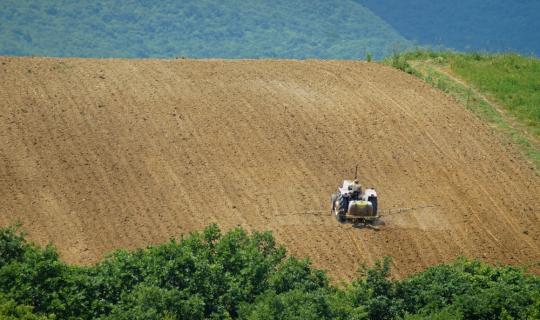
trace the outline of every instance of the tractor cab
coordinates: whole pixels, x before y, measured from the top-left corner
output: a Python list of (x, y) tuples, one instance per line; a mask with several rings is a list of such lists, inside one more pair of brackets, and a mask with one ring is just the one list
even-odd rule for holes
[(338, 187), (338, 191), (345, 197), (346, 197), (350, 199), (359, 199), (361, 195), (361, 186), (357, 179), (353, 180), (344, 180), (341, 186), (342, 187)]

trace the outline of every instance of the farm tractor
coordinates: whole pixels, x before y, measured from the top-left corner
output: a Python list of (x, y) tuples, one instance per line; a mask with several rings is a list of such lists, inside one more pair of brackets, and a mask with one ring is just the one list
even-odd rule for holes
[(331, 212), (340, 223), (352, 223), (354, 227), (369, 227), (377, 230), (376, 225), (380, 216), (378, 212), (378, 200), (376, 190), (373, 188), (367, 188), (363, 190), (355, 174), (354, 180), (344, 180), (343, 182), (336, 192), (331, 195)]

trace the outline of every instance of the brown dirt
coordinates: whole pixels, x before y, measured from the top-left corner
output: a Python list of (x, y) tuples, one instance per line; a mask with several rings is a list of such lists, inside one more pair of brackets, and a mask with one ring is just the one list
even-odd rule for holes
[[(540, 179), (513, 145), (503, 144), (494, 131), (448, 97), (413, 77), (381, 65), (351, 61), (281, 61), (103, 60), (0, 57), (0, 226), (20, 221), (32, 239), (41, 244), (55, 243), (66, 261), (73, 263), (93, 263), (115, 248), (135, 248), (157, 243), (215, 222), (226, 229), (239, 225), (250, 230), (270, 229), (296, 255), (311, 257), (317, 267), (328, 269), (335, 278), (351, 278), (361, 263), (369, 264), (386, 255), (394, 257), (394, 274), (399, 277), (462, 255), (492, 262), (531, 265), (540, 260)], [(349, 225), (340, 225), (329, 215), (309, 215), (307, 211), (329, 212), (329, 197), (342, 178), (349, 177), (358, 162), (363, 184), (378, 188), (382, 209), (431, 205), (438, 206), (388, 215), (381, 231), (354, 229)]]

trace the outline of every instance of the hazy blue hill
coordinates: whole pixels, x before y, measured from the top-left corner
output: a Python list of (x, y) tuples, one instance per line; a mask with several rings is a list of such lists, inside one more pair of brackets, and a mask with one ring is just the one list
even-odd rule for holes
[(435, 1), (431, 0), (402, 1), (398, 0), (354, 0), (366, 7), (389, 23), (406, 38), (422, 45), (438, 45), (459, 50), (515, 51), (526, 55), (533, 54), (540, 56), (540, 0), (522, 0), (518, 1), (502, 0)]
[(192, 57), (254, 58), (263, 57), (306, 58), (310, 57), (329, 58), (358, 58), (369, 52), (378, 58), (396, 47), (404, 48), (408, 42), (385, 22), (359, 4), (351, 0), (326, 1), (322, 0), (229, 0), (217, 1), (199, 0), (165, 1), (141, 0), (99, 0), (93, 1), (55, 0), (43, 1), (21, 0), (2, 0), (0, 4), (0, 55), (27, 55), (105, 57), (172, 57), (177, 55)]

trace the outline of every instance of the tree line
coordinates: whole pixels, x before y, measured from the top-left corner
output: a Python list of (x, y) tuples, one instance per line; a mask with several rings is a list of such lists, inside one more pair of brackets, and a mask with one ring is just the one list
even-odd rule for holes
[(215, 225), (210, 225), (200, 232), (195, 232), (167, 243), (133, 251), (118, 250), (92, 266), (68, 265), (60, 260), (56, 249), (52, 245), (40, 247), (26, 240), (25, 234), (15, 227), (0, 228), (0, 318), (5, 319), (303, 319), (540, 319), (540, 277), (529, 274), (522, 269), (510, 266), (495, 267), (475, 260), (459, 259), (450, 264), (437, 265), (401, 280), (390, 278), (390, 258), (379, 261), (371, 268), (361, 268), (356, 279), (348, 283), (333, 284), (326, 272), (313, 267), (309, 260), (290, 256), (269, 232), (247, 232), (239, 227), (224, 233)]

